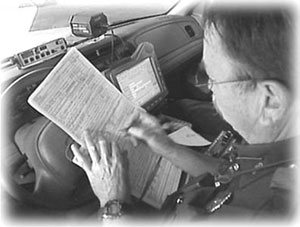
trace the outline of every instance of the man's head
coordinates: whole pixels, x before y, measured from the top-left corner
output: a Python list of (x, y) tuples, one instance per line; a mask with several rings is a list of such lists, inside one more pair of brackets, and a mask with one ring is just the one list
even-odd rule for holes
[[(289, 123), (291, 115), (292, 83), (291, 77), (292, 73), (291, 42), (292, 33), (291, 24), (288, 11), (270, 9), (258, 10), (246, 10), (236, 7), (229, 8), (227, 7), (211, 8), (204, 17), (204, 26), (205, 32), (203, 61), (207, 72), (213, 85), (211, 88), (215, 105), (227, 121), (250, 143), (265, 143), (285, 139), (289, 137)], [(220, 83), (218, 82), (232, 81), (227, 83)]]

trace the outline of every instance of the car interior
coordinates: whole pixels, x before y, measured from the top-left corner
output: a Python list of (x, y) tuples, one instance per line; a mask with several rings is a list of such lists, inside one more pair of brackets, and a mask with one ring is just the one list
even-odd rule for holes
[[(54, 215), (63, 217), (75, 215), (87, 217), (94, 215), (99, 207), (87, 179), (83, 171), (68, 160), (65, 154), (70, 148), (70, 144), (74, 142), (65, 132), (29, 105), (27, 99), (63, 57), (71, 46), (78, 50), (101, 72), (111, 72), (131, 60), (140, 45), (149, 43), (153, 46), (165, 87), (163, 91), (163, 97), (148, 110), (153, 116), (163, 113), (172, 116), (167, 107), (174, 101), (188, 98), (211, 103), (211, 95), (207, 87), (197, 87), (196, 84), (207, 82), (207, 76), (201, 64), (202, 52), (203, 30), (200, 24), (203, 5), (198, 3), (186, 5), (180, 2), (167, 13), (129, 21), (108, 27), (107, 31), (100, 36), (90, 38), (78, 43), (66, 44), (61, 38), (44, 46), (58, 45), (62, 48), (58, 54), (50, 53), (48, 58), (42, 61), (36, 57), (24, 52), (19, 56), (17, 64), (13, 64), (2, 68), (2, 72), (8, 79), (1, 83), (1, 121), (2, 127), (1, 160), (5, 175), (2, 180), (3, 193), (10, 212), (16, 216), (25, 217), (29, 215), (38, 215), (42, 217), (47, 217)], [(147, 210), (153, 210), (144, 204), (140, 204)], [(35, 58), (30, 65), (31, 57)]]

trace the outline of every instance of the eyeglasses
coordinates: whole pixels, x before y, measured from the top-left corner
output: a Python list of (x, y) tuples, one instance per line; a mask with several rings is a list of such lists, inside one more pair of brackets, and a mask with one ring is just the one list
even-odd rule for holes
[(255, 79), (249, 78), (245, 79), (233, 80), (223, 81), (219, 81), (221, 82), (214, 81), (211, 79), (209, 79), (207, 83), (201, 83), (195, 84), (195, 87), (206, 87), (210, 90), (212, 89), (213, 85), (220, 84), (233, 83), (242, 82), (254, 80)]

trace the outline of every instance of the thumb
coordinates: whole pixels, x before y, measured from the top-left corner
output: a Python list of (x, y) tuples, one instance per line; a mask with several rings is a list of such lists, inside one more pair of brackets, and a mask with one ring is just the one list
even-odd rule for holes
[(137, 138), (142, 140), (146, 140), (146, 136), (145, 129), (144, 129), (140, 127), (131, 127), (128, 129), (128, 133), (133, 136)]

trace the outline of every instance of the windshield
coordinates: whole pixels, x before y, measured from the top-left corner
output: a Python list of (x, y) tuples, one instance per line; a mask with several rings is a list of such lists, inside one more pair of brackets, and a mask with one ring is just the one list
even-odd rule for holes
[(102, 0), (94, 1), (96, 0), (75, 1), (58, 0), (54, 1), (50, 1), (40, 6), (37, 6), (37, 10), (32, 24), (30, 30), (32, 31), (49, 29), (54, 28), (69, 27), (69, 20), (71, 15), (80, 12), (89, 12), (93, 13), (98, 12), (103, 12), (108, 18), (109, 24), (121, 23), (120, 22), (137, 18), (166, 13), (178, 0), (137, 0)]
[(168, 12), (179, 0), (13, 0), (11, 1), (5, 1), (1, 3), (1, 17), (3, 21), (9, 21), (9, 23), (3, 23), (2, 31), (6, 31), (5, 37), (2, 35), (4, 42), (2, 42), (3, 46), (0, 58), (4, 58), (54, 39), (62, 37), (66, 38), (70, 37), (71, 33), (69, 25), (71, 15), (81, 12), (94, 13), (98, 13), (103, 12), (107, 17), (110, 25), (138, 18), (162, 14)]

